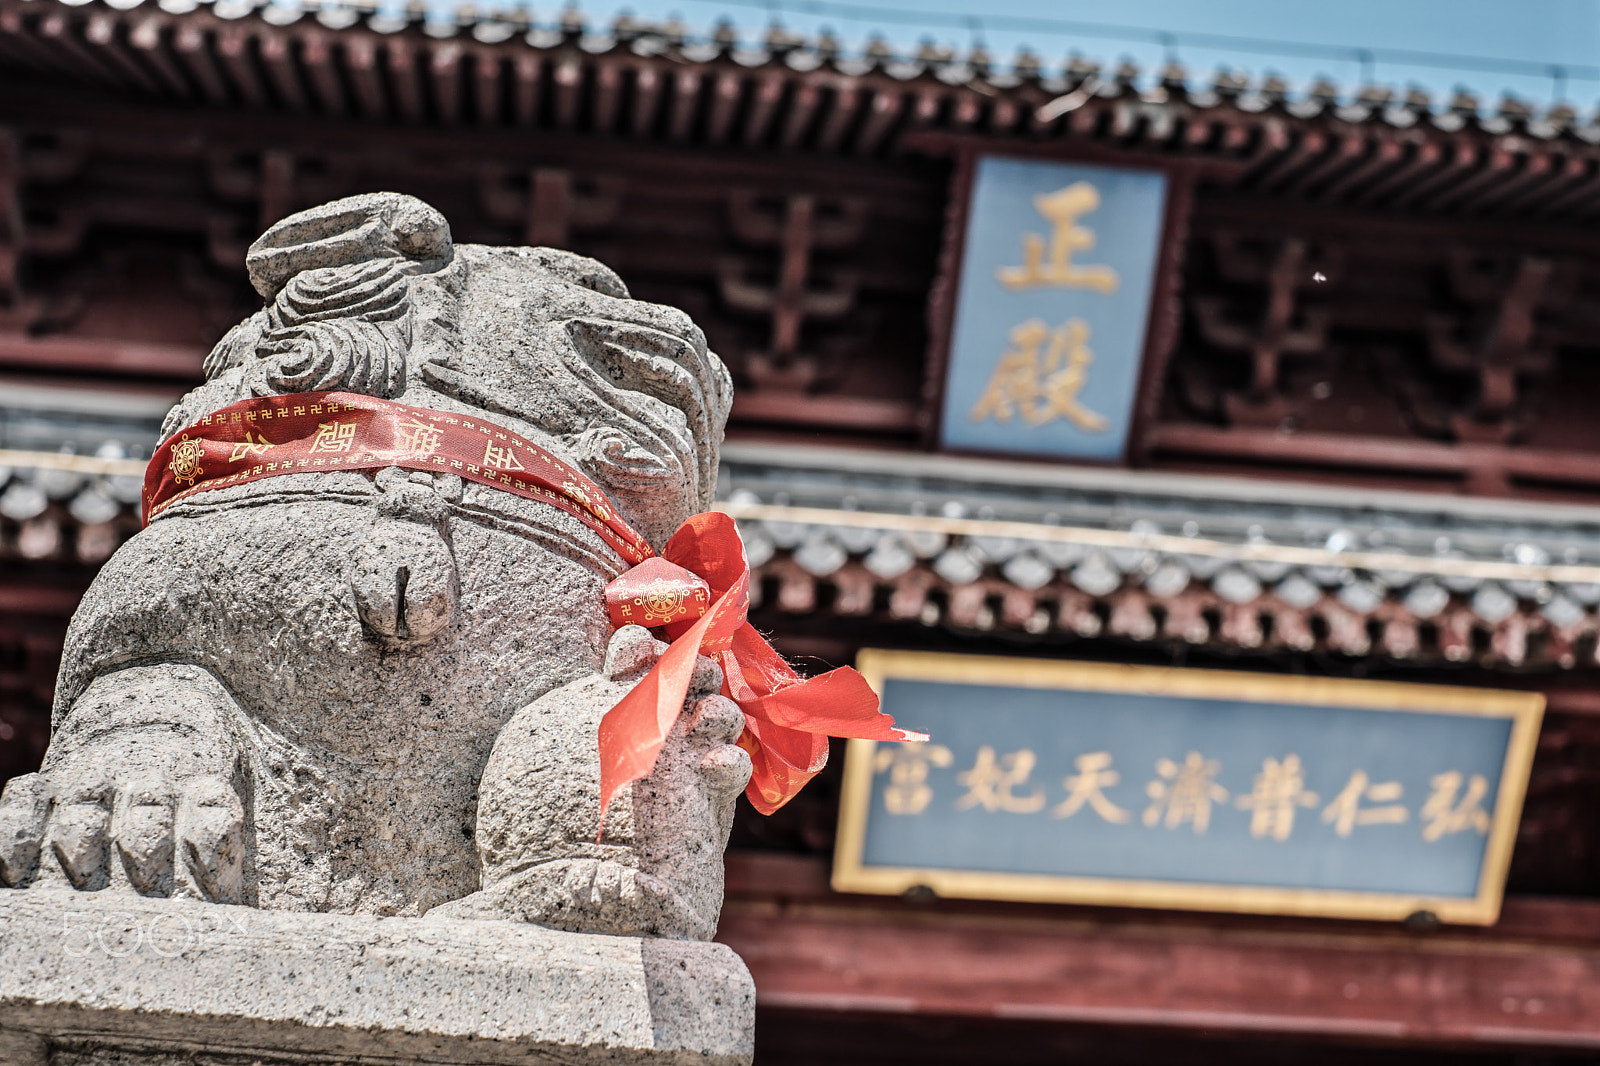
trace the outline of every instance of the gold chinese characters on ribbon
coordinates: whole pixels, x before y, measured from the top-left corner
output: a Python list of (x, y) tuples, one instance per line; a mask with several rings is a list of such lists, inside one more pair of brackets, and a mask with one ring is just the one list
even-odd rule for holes
[(642, 537), (609, 509), (603, 492), (579, 472), (534, 443), (493, 423), (467, 415), (409, 406), (357, 394), (331, 392), (261, 397), (232, 404), (200, 419), (160, 446), (147, 469), (143, 497), (145, 523), (196, 493), (292, 474), (375, 469), (394, 466), (452, 474), (523, 497), (548, 502), (584, 522), (631, 564), (638, 564), (654, 554)]

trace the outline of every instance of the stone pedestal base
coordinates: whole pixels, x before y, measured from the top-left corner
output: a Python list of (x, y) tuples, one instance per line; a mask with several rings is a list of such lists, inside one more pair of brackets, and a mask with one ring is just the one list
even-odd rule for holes
[(504, 1064), (686, 1064), (748, 1066), (753, 1052), (754, 986), (740, 958), (721, 944), (564, 933), (522, 924), (276, 912), (101, 892), (0, 889), (0, 1062), (10, 1066), (252, 1066), (269, 1063)]

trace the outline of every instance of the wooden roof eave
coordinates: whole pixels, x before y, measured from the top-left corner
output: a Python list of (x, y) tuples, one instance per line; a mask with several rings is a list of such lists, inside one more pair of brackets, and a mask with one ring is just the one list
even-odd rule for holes
[[(253, 14), (226, 20), (209, 7), (174, 16), (146, 4), (119, 11), (94, 3), (70, 7), (51, 0), (0, 0), (0, 53), (46, 77), (150, 99), (374, 121), (504, 128), (545, 128), (678, 144), (859, 157), (945, 149), (957, 139), (1014, 152), (1103, 151), (1126, 157), (1224, 164), (1214, 179), (1295, 199), (1467, 214), (1586, 215), (1600, 190), (1600, 150), (1589, 128), (1512, 113), (1481, 121), (1462, 109), (1437, 114), (1370, 99), (1342, 105), (1325, 94), (1290, 103), (1279, 96), (1189, 89), (1175, 78), (1142, 93), (1127, 76), (1046, 82), (1035, 76), (991, 75), (984, 64), (839, 59), (787, 46), (758, 49), (699, 46), (621, 35), (567, 33), (462, 32), (472, 27), (371, 26), (357, 22), (334, 30), (307, 15), (285, 24)], [(1043, 119), (1039, 110), (1069, 88), (1082, 99), (1066, 114)]]

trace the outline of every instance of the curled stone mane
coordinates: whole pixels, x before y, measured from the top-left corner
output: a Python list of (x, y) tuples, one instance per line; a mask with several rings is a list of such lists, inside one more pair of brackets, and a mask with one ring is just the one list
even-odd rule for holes
[(405, 387), (405, 360), (412, 339), (408, 279), (418, 267), (407, 259), (390, 258), (344, 266), (307, 270), (289, 279), (266, 312), (265, 330), (257, 344), (246, 384), (253, 395), (326, 390), (354, 391), (387, 398), (398, 395)]
[(242, 373), (241, 394), (253, 396), (338, 389), (393, 399), (406, 388), (406, 361), (413, 341), (412, 278), (449, 265), (455, 252), (447, 223), (436, 210), (411, 196), (373, 192), (290, 215), (266, 231), (249, 249), (246, 264), (252, 284), (268, 302), (264, 309), (230, 332), (204, 361), (208, 381), (236, 370)]
[(540, 431), (568, 462), (595, 480), (623, 513), (654, 541), (664, 541), (688, 515), (712, 505), (718, 454), (731, 400), (731, 378), (692, 319), (681, 310), (633, 299), (619, 275), (597, 261), (558, 249), (506, 249), (454, 244), (441, 214), (411, 196), (375, 192), (296, 213), (278, 222), (250, 247), (245, 265), (266, 306), (223, 338), (206, 360), (207, 388), (176, 407), (163, 428), (169, 436), (201, 415), (240, 398), (334, 391), (427, 403), (432, 392), (485, 411), (509, 415)]

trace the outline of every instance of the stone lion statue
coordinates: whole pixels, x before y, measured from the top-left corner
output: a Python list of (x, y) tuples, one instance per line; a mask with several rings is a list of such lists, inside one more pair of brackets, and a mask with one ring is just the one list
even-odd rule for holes
[[(71, 623), (57, 689), (51, 743), (41, 772), (11, 781), (0, 801), (0, 882), (13, 889), (52, 886), (190, 897), (283, 910), (523, 919), (564, 929), (709, 939), (721, 904), (721, 853), (751, 762), (736, 744), (743, 722), (711, 660), (701, 659), (687, 705), (651, 773), (610, 807), (600, 843), (596, 723), (665, 648), (638, 625), (611, 631), (600, 593), (627, 565), (590, 527), (554, 507), (437, 471), (390, 469), (298, 472), (192, 494), (164, 510), (105, 565)], [(205, 362), (207, 381), (170, 412), (164, 437), (244, 398), (319, 391), (345, 391), (495, 422), (588, 475), (655, 549), (690, 515), (710, 505), (731, 389), (728, 373), (685, 313), (632, 299), (620, 278), (600, 263), (558, 250), (455, 245), (442, 215), (410, 196), (382, 193), (349, 198), (283, 219), (249, 249), (248, 271), (266, 306), (223, 338)]]

